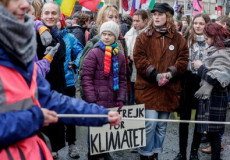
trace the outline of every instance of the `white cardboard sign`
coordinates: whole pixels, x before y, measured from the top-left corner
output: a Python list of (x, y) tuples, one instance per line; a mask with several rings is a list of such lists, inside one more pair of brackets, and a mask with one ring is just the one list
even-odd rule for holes
[[(146, 145), (146, 144), (145, 121), (129, 120), (122, 120), (119, 126), (110, 126), (110, 124), (107, 124), (101, 127), (89, 127), (90, 155), (95, 155), (97, 154), (109, 152), (122, 150), (134, 148), (138, 148)], [(131, 118), (145, 118), (145, 108), (143, 104), (139, 105), (125, 106), (120, 110), (119, 109), (119, 113), (122, 117)], [(113, 108), (110, 110), (117, 110), (117, 108)]]

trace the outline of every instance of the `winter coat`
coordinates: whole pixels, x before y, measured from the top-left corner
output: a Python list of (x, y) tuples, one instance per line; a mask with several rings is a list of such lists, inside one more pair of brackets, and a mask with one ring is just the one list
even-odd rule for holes
[[(214, 71), (213, 67), (212, 69), (208, 69), (206, 65), (205, 67), (205, 62), (208, 57), (212, 54), (216, 53), (216, 51), (219, 55), (226, 54), (227, 54), (229, 58), (230, 49), (228, 45), (225, 49), (222, 49), (218, 50), (214, 47), (210, 47), (206, 50), (207, 54), (207, 56), (203, 61), (203, 63), (197, 71), (202, 80), (204, 80), (210, 84), (214, 87), (212, 90), (210, 98), (207, 100), (199, 100), (199, 106), (197, 110), (198, 114), (197, 115), (197, 120), (204, 121), (218, 121), (222, 122), (226, 121), (228, 102), (228, 94), (227, 87), (222, 87), (218, 79), (212, 77), (214, 76), (210, 76), (210, 70)], [(211, 132), (219, 132), (223, 130), (224, 130), (225, 125), (221, 124), (199, 124), (198, 127), (198, 132), (203, 133), (204, 131)], [(227, 71), (225, 70), (218, 70), (217, 72), (221, 73), (226, 76), (230, 74), (229, 69)], [(227, 57), (224, 63), (220, 58), (219, 61), (223, 62), (222, 65), (225, 65), (226, 68), (229, 68), (229, 63), (227, 63)], [(215, 57), (217, 62), (217, 58), (219, 58), (220, 57)], [(220, 77), (223, 78), (224, 76)]]
[(91, 50), (90, 50), (85, 59), (83, 63), (82, 74), (82, 87), (84, 95), (84, 100), (85, 100), (90, 103), (95, 103), (99, 105), (101, 105), (107, 108), (115, 107), (119, 101), (125, 102), (126, 98), (126, 89), (127, 91), (126, 84), (126, 67), (124, 55), (119, 51), (118, 53), (119, 75), (119, 90), (115, 92), (113, 90), (113, 69), (111, 64), (111, 67), (109, 77), (105, 77), (104, 74), (104, 58), (105, 54), (103, 50), (98, 47), (95, 48)]
[[(137, 36), (143, 31), (146, 29), (138, 30), (140, 31), (136, 30), (133, 26), (125, 35), (125, 40), (127, 45), (128, 51), (128, 56), (133, 56), (133, 51)], [(136, 82), (136, 68), (134, 63), (132, 63), (132, 71), (131, 78), (131, 82)]]
[[(0, 114), (0, 148), (6, 146), (19, 142), (19, 141), (35, 135), (42, 126), (44, 122), (44, 117), (42, 112), (38, 105), (33, 105), (29, 110), (23, 110), (15, 112), (9, 112)], [(37, 86), (38, 101), (42, 107), (56, 112), (59, 114), (106, 114), (110, 111), (95, 104), (89, 104), (81, 100), (65, 96), (55, 91), (50, 90), (50, 85), (39, 73), (36, 80)], [(5, 66), (11, 68), (15, 70), (24, 78), (27, 85), (30, 86), (32, 79), (32, 77), (34, 62), (32, 62), (25, 68), (20, 67), (20, 65), (10, 57), (6, 51), (0, 48), (0, 65)], [(107, 118), (94, 119), (96, 118), (59, 118), (59, 122), (68, 124), (81, 125), (87, 125), (100, 126), (104, 124), (109, 122)], [(2, 94), (4, 93), (0, 91), (0, 97), (4, 97)], [(2, 99), (0, 99), (0, 103), (1, 105), (1, 100), (5, 101)]]
[[(51, 89), (54, 90), (58, 91), (60, 93), (64, 93), (64, 90), (66, 86), (65, 78), (64, 65), (65, 60), (66, 48), (65, 43), (58, 31), (55, 30), (58, 28), (55, 28), (50, 30), (50, 32), (53, 38), (51, 44), (48, 46), (56, 46), (57, 43), (60, 43), (58, 50), (53, 58), (53, 60), (51, 64), (50, 65), (50, 70), (48, 74), (46, 75), (46, 79), (48, 80), (51, 85)], [(37, 34), (37, 46), (38, 44), (37, 51), (38, 59), (41, 60), (44, 56), (44, 52), (45, 54), (46, 47), (42, 45), (39, 34)]]
[[(65, 43), (66, 47), (66, 55), (64, 65), (65, 76), (66, 84), (67, 87), (71, 86), (75, 86), (75, 85), (77, 82), (78, 71), (79, 65), (79, 61), (82, 54), (82, 52), (84, 48), (83, 46), (78, 39), (76, 39), (70, 32), (69, 34), (69, 30), (65, 29), (61, 31), (61, 34)], [(69, 62), (73, 62), (74, 63), (73, 67), (74, 65), (73, 69), (69, 69), (70, 64), (69, 63)]]
[(46, 59), (45, 58), (40, 60), (38, 60), (37, 54), (36, 57), (35, 56), (34, 60), (36, 63), (38, 67), (38, 73), (39, 73), (44, 77), (46, 77), (46, 75), (50, 70), (50, 62)]
[[(188, 49), (186, 41), (179, 33), (167, 33), (164, 35), (154, 30), (152, 36), (147, 36), (146, 32), (143, 32), (137, 37), (134, 49), (134, 59), (137, 70), (137, 79), (135, 85), (135, 100), (137, 104), (145, 104), (145, 108), (153, 110), (160, 111), (172, 112), (178, 107), (179, 103), (181, 88), (180, 75), (183, 74), (187, 67), (188, 61)], [(162, 87), (158, 86), (158, 84), (155, 79), (150, 78), (151, 74), (155, 69), (158, 73), (162, 73), (170, 71), (174, 77), (169, 81), (169, 83)]]
[(67, 27), (67, 29), (69, 29), (72, 34), (80, 41), (83, 46), (87, 45), (86, 44), (86, 41), (85, 32), (87, 28), (82, 27), (78, 25), (74, 26)]

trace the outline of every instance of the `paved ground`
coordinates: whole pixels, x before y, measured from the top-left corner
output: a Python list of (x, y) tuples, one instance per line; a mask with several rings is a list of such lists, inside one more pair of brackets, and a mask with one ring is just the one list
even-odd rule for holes
[[(164, 144), (164, 149), (163, 153), (159, 154), (159, 160), (173, 160), (173, 159), (177, 154), (179, 149), (178, 144), (178, 123), (168, 123), (167, 132), (167, 133)], [(78, 160), (87, 160), (87, 149), (86, 145), (87, 139), (87, 127), (77, 127), (77, 134), (78, 132), (77, 139), (78, 139), (77, 144), (80, 151), (80, 158), (76, 159)], [(223, 137), (224, 150), (221, 154), (221, 156), (222, 160), (229, 160), (230, 154), (230, 125), (227, 125), (226, 128), (225, 133)], [(131, 153), (130, 150), (123, 150), (125, 151), (120, 151), (111, 153), (112, 157), (116, 160), (139, 160), (139, 155), (136, 153)], [(67, 147), (65, 147), (59, 151), (59, 160), (75, 160), (68, 156)], [(188, 148), (188, 152), (189, 154), (190, 149), (192, 133), (193, 133), (194, 124), (191, 124), (190, 127), (189, 144)], [(210, 155), (199, 152), (199, 154), (200, 160), (210, 160)], [(228, 112), (228, 118), (227, 120), (229, 123), (230, 119), (230, 109)], [(169, 117), (173, 119), (174, 119), (174, 115), (173, 114)], [(201, 144), (201, 147), (203, 147), (207, 144)]]

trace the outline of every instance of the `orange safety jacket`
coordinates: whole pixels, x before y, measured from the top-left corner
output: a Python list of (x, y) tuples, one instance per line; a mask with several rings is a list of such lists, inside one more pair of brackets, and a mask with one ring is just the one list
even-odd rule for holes
[[(35, 105), (41, 107), (38, 100), (37, 85), (36, 81), (37, 77), (37, 67), (35, 63), (34, 66), (32, 80), (29, 88), (25, 80), (20, 73), (13, 69), (4, 66), (0, 66), (0, 89), (0, 95), (1, 99), (0, 108), (0, 113), (5, 113), (11, 111), (16, 111), (28, 109)], [(41, 160), (41, 155), (40, 148), (43, 153), (44, 158), (47, 160), (53, 160), (52, 156), (49, 150), (43, 140), (36, 135), (33, 136), (20, 141), (15, 144), (8, 146), (0, 151), (0, 160), (24, 160), (22, 159), (29, 160)]]

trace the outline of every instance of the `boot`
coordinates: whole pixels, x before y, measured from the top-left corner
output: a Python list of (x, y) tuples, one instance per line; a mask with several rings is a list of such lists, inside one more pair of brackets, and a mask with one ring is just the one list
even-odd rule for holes
[(140, 160), (154, 160), (153, 157), (154, 156), (146, 156), (140, 155)]
[(190, 160), (199, 160), (198, 155), (198, 150), (196, 149), (192, 149), (190, 156)]
[(153, 156), (153, 160), (158, 160), (158, 153), (154, 153)]
[(186, 160), (186, 155), (182, 155), (181, 153), (178, 153), (176, 157), (175, 156), (174, 160)]

